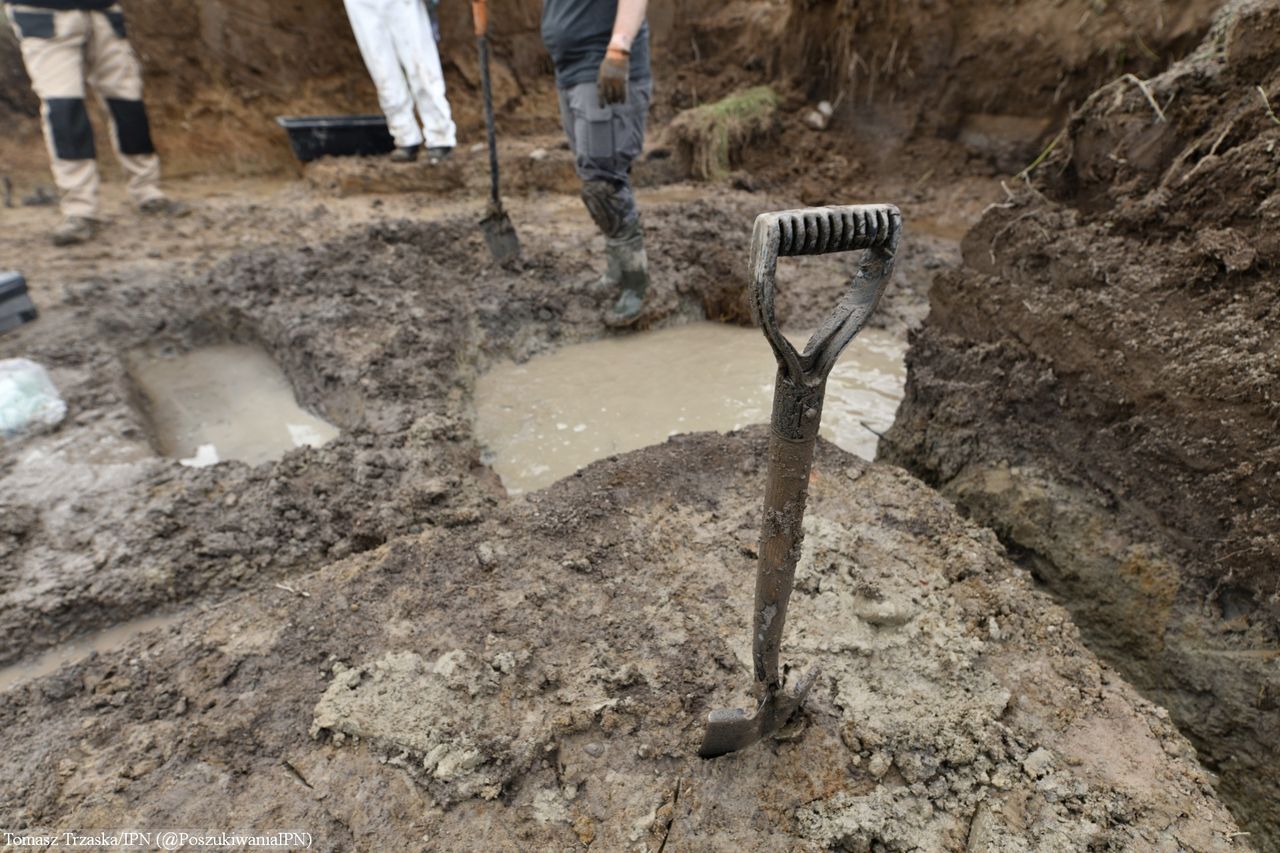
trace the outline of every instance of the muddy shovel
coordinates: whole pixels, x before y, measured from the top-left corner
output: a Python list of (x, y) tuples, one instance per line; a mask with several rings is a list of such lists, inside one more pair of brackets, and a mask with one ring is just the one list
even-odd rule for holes
[[(752, 314), (773, 349), (778, 365), (775, 388), (753, 616), (754, 689), (759, 703), (753, 714), (739, 708), (710, 711), (700, 755), (707, 759), (740, 750), (782, 728), (802, 704), (817, 675), (813, 670), (800, 677), (793, 691), (785, 690), (779, 664), (780, 644), (803, 536), (802, 524), (814, 451), (819, 428), (827, 378), (840, 354), (863, 327), (879, 301), (891, 275), (902, 226), (900, 210), (888, 204), (813, 208), (763, 214), (755, 220), (750, 260)], [(857, 273), (834, 311), (812, 336), (800, 354), (777, 328), (774, 307), (776, 265), (779, 256), (817, 254), (865, 249)]]
[(514, 261), (520, 257), (520, 244), (511, 220), (502, 206), (499, 191), (499, 170), (493, 109), (489, 59), (487, 0), (472, 0), (473, 17), (479, 52), (479, 59), (488, 145), (491, 189), (485, 217), (481, 220), (480, 225), (487, 245), (496, 262), (504, 265)]

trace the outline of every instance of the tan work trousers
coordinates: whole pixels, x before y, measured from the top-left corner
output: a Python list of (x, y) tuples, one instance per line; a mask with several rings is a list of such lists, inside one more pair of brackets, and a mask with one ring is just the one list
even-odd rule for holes
[(6, 5), (9, 19), (18, 35), (23, 59), (37, 96), (41, 99), (44, 133), (65, 216), (97, 217), (99, 182), (92, 131), (85, 104), (87, 80), (110, 115), (112, 141), (119, 160), (129, 176), (128, 190), (137, 203), (164, 196), (159, 187), (160, 167), (152, 142), (143, 101), (140, 63), (125, 36), (124, 17), (118, 5), (104, 11), (58, 11), (22, 5)]

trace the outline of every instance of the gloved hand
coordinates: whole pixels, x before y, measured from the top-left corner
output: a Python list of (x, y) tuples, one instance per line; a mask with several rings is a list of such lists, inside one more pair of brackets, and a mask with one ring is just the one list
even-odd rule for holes
[(597, 84), (599, 104), (602, 108), (608, 105), (625, 103), (627, 99), (627, 90), (630, 66), (630, 53), (610, 45), (599, 69)]

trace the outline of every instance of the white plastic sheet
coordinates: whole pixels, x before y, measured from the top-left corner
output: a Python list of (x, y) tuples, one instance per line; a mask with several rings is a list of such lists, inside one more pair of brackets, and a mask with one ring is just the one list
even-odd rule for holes
[(0, 436), (10, 439), (56, 426), (65, 416), (67, 407), (45, 369), (36, 362), (21, 358), (0, 360)]

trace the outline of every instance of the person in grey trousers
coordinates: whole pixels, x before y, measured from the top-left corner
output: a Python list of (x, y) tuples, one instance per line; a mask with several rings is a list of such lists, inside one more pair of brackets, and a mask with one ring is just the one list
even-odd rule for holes
[(642, 151), (647, 113), (652, 94), (648, 28), (645, 19), (647, 0), (545, 0), (541, 24), (542, 39), (554, 62), (562, 121), (576, 160), (576, 170), (583, 183), (581, 195), (589, 213), (606, 238), (606, 267), (599, 284), (620, 294), (605, 318), (612, 326), (632, 325), (641, 315), (649, 280), (643, 230), (630, 179), (631, 164)]

